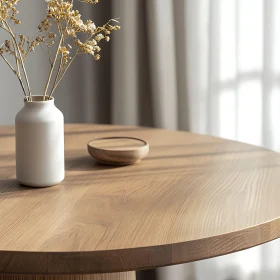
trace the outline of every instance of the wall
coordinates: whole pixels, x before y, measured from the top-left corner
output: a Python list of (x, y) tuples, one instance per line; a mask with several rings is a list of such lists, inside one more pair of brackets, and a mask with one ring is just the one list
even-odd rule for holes
[[(15, 116), (23, 104), (23, 98), (24, 96), (21, 88), (16, 76), (12, 72), (2, 59), (0, 59), (0, 111), (0, 124), (13, 124)], [(25, 1), (20, 1), (17, 8), (20, 10), (19, 19), (24, 23), (17, 27), (17, 33), (22, 33), (33, 37), (37, 35), (37, 27), (44, 16), (46, 6), (45, 1), (32, 0), (28, 0), (28, 6)], [(48, 68), (48, 62), (45, 55), (42, 55), (42, 50), (38, 47), (35, 52), (27, 59), (27, 70), (32, 88), (33, 94), (40, 93), (42, 92), (42, 88), (45, 83), (45, 80), (47, 76)], [(2, 45), (3, 40), (8, 39), (7, 34), (4, 30), (0, 30), (0, 41)]]

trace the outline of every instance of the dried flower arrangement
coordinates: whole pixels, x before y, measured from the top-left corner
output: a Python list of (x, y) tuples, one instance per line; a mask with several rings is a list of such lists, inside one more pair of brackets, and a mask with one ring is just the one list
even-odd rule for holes
[[(117, 25), (112, 25), (112, 22), (118, 22), (112, 19), (102, 26), (98, 27), (90, 20), (84, 22), (81, 18), (79, 11), (74, 9), (73, 4), (74, 0), (45, 0), (47, 5), (47, 11), (46, 16), (39, 25), (38, 30), (42, 35), (36, 37), (33, 41), (29, 37), (22, 34), (16, 34), (14, 26), (21, 24), (21, 21), (17, 18), (18, 10), (16, 6), (20, 0), (0, 0), (0, 27), (8, 33), (11, 40), (6, 40), (0, 47), (0, 55), (17, 77), (23, 90), (26, 100), (32, 101), (32, 96), (31, 89), (25, 65), (25, 61), (28, 56), (37, 46), (41, 46), (42, 49), (46, 51), (50, 65), (50, 70), (44, 90), (43, 95), (43, 100), (49, 100), (68, 69), (76, 57), (81, 54), (89, 54), (96, 60), (100, 60), (100, 46), (98, 45), (101, 40), (109, 41), (111, 32), (121, 28)], [(90, 4), (97, 4), (99, 0), (76, 0)], [(6, 55), (11, 55), (14, 60), (14, 66)], [(54, 25), (56, 30), (52, 30)], [(85, 35), (86, 39), (82, 40)]]

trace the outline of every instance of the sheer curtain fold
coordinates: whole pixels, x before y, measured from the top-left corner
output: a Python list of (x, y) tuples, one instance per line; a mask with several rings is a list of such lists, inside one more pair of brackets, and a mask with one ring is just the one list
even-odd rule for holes
[(188, 71), (187, 67), (188, 63), (187, 58), (187, 52), (186, 52), (188, 41), (187, 43), (186, 29), (187, 25), (186, 10), (186, 1), (173, 1), (173, 10), (174, 28), (175, 42), (176, 68), (177, 90), (177, 99), (178, 121), (178, 128), (181, 130), (190, 130), (190, 97), (188, 94), (187, 86), (188, 86)]
[(201, 133), (207, 133), (207, 110), (208, 90), (207, 86), (208, 82), (208, 26), (208, 14), (209, 0), (203, 0), (196, 1), (190, 0), (185, 0), (185, 25), (180, 36), (184, 36), (186, 41), (185, 49), (186, 57), (186, 93), (188, 97), (189, 123), (189, 127), (191, 131)]
[[(121, 123), (129, 125), (135, 125), (139, 122), (138, 117), (138, 107), (137, 107), (139, 91), (138, 86), (139, 73), (138, 49), (141, 45), (138, 38), (139, 26), (138, 11), (141, 7), (137, 6), (139, 1), (135, 0), (120, 0), (112, 2), (114, 15), (118, 15), (122, 23), (122, 29), (118, 36), (114, 36), (113, 43), (114, 44), (113, 53), (112, 98), (112, 123)], [(124, 24), (126, 22), (129, 24)]]
[(163, 127), (171, 129), (177, 129), (178, 124), (177, 103), (177, 92), (176, 69), (175, 42), (174, 27), (174, 13), (172, 1), (166, 0), (154, 0), (152, 1), (147, 1), (148, 26), (149, 26), (148, 32), (149, 36), (148, 44), (150, 49), (150, 62), (152, 86), (153, 104), (155, 125), (159, 127)]

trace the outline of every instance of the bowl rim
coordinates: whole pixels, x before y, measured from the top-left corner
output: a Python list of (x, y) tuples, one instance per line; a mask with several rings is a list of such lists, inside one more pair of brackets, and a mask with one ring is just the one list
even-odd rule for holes
[[(111, 137), (104, 137), (98, 138), (91, 140), (87, 143), (88, 148), (89, 148), (106, 152), (114, 153), (115, 152), (131, 152), (131, 153), (143, 150), (149, 148), (149, 143), (146, 141), (142, 139), (134, 137), (122, 136), (113, 136)], [(145, 144), (143, 146), (128, 150), (124, 148), (123, 150), (114, 150), (103, 148), (98, 148), (91, 145), (89, 144), (95, 141), (101, 140), (105, 140), (108, 139), (130, 139), (139, 141)]]

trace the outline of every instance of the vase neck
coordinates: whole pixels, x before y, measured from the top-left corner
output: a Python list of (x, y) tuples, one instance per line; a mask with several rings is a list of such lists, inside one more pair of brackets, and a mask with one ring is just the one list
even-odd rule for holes
[(30, 108), (36, 108), (40, 109), (52, 107), (54, 106), (54, 99), (52, 98), (49, 100), (43, 101), (43, 96), (32, 96), (32, 101), (29, 101), (25, 100), (24, 103), (25, 107)]

